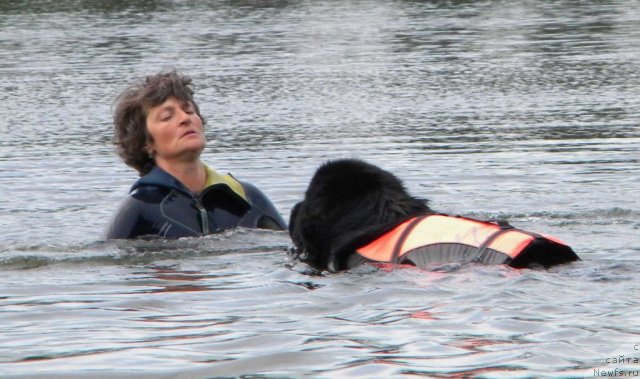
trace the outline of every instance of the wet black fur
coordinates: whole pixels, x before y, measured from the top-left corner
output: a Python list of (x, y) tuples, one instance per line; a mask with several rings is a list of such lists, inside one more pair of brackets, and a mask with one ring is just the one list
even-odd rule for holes
[(321, 270), (329, 268), (336, 270), (346, 269), (346, 260), (358, 248), (376, 239), (399, 224), (415, 216), (432, 213), (425, 200), (410, 196), (401, 181), (391, 173), (363, 161), (354, 159), (343, 159), (328, 162), (321, 166), (314, 175), (305, 194), (304, 200), (295, 205), (291, 213), (289, 224), (289, 230), (299, 258), (314, 267)]

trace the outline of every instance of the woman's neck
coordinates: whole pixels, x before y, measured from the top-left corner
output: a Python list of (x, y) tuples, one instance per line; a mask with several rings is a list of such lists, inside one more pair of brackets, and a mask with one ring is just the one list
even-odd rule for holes
[(178, 180), (193, 193), (198, 193), (203, 190), (207, 180), (207, 176), (204, 164), (199, 159), (194, 161), (184, 162), (171, 162), (171, 164), (161, 161), (156, 161), (156, 163), (159, 167), (173, 176)]

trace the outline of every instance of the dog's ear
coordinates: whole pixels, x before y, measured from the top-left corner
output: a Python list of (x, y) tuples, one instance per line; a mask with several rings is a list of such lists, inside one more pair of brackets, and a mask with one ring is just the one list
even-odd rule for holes
[(288, 227), (290, 236), (295, 247), (295, 251), (296, 255), (300, 256), (306, 249), (306, 244), (304, 239), (303, 228), (302, 224), (307, 220), (304, 214), (306, 209), (304, 200), (296, 204), (292, 209), (290, 215)]
[(294, 246), (292, 253), (301, 261), (305, 262), (314, 267), (322, 270), (327, 267), (329, 257), (324, 251), (326, 247), (324, 236), (328, 233), (322, 227), (323, 223), (322, 219), (318, 215), (310, 214), (310, 208), (306, 200), (296, 204), (291, 210), (289, 222), (289, 233)]
[(299, 203), (295, 204), (290, 213), (288, 228), (291, 235), (292, 234), (296, 228), (294, 226), (298, 219), (298, 217), (297, 217), (303, 202), (297, 202)]

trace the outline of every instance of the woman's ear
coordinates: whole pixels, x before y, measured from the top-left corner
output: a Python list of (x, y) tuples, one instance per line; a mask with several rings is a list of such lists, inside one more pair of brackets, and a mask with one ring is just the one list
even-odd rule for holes
[(150, 159), (153, 159), (154, 157), (154, 150), (150, 143), (147, 143), (144, 147), (143, 149)]

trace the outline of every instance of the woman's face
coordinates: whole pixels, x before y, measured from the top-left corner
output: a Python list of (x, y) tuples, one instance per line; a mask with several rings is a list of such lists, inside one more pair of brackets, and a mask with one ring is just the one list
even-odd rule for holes
[(174, 97), (170, 97), (163, 103), (151, 108), (147, 115), (146, 121), (147, 129), (152, 141), (147, 144), (147, 152), (152, 152), (157, 164), (161, 161), (168, 162), (198, 159), (206, 143), (202, 121), (195, 111), (194, 106), (190, 103), (181, 101)]

